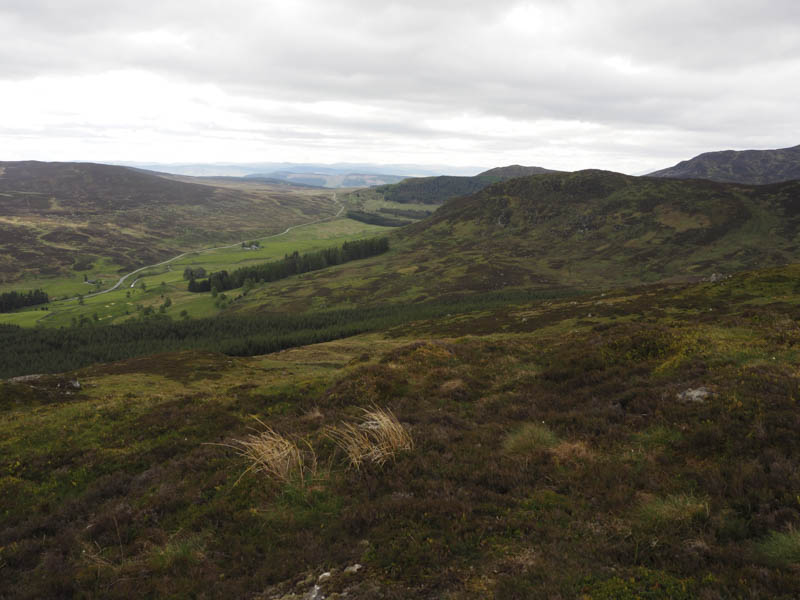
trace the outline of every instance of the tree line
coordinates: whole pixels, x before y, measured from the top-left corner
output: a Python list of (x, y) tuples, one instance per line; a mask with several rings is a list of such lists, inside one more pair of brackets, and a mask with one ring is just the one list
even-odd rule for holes
[(339, 247), (329, 248), (300, 255), (297, 251), (277, 261), (239, 268), (230, 273), (224, 270), (210, 274), (207, 279), (199, 280), (193, 277), (189, 281), (188, 288), (189, 292), (206, 292), (214, 290), (221, 292), (261, 282), (269, 282), (347, 262), (381, 254), (389, 250), (389, 238), (381, 237), (345, 242)]
[(12, 291), (0, 294), (0, 312), (9, 312), (23, 307), (49, 303), (49, 297), (47, 293), (40, 289), (36, 289), (25, 292)]
[(108, 362), (158, 353), (191, 350), (215, 351), (234, 356), (266, 354), (287, 348), (328, 341), (371, 331), (378, 331), (426, 319), (436, 319), (468, 312), (546, 299), (581, 295), (573, 289), (518, 290), (460, 296), (416, 304), (387, 304), (349, 309), (323, 311), (301, 314), (273, 314), (231, 315), (174, 321), (165, 315), (113, 325), (105, 325), (89, 322), (82, 326), (63, 328), (28, 328), (0, 324), (0, 377), (4, 378), (33, 373), (49, 373), (69, 371), (100, 362)]

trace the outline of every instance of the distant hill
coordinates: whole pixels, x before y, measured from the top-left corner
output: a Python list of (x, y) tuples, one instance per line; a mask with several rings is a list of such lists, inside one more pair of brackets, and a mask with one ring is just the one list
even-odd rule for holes
[(497, 167), (486, 171), (479, 174), (479, 176), (490, 177), (498, 177), (504, 180), (515, 178), (552, 173), (558, 173), (559, 171), (533, 166), (510, 165), (505, 167)]
[(161, 163), (139, 162), (123, 162), (114, 164), (173, 174), (191, 176), (223, 176), (242, 177), (254, 174), (268, 174), (278, 172), (305, 173), (316, 173), (330, 175), (365, 174), (372, 175), (391, 174), (409, 176), (433, 176), (442, 174), (459, 175), (472, 175), (480, 171), (482, 167), (442, 165), (353, 163), (302, 163), (280, 162), (252, 163)]
[[(269, 301), (292, 302), (324, 295), (330, 305), (357, 299), (404, 302), (457, 293), (495, 290), (513, 287), (549, 287), (606, 288), (670, 280), (689, 280), (748, 269), (786, 264), (796, 261), (800, 248), (800, 181), (760, 186), (631, 176), (594, 170), (573, 173), (547, 174), (499, 182), (471, 195), (450, 200), (429, 217), (395, 232), (391, 253), (347, 268), (306, 278), (293, 289), (290, 284), (281, 288), (280, 298), (270, 297)], [(308, 284), (320, 288), (320, 294), (308, 293)]]
[(754, 150), (738, 151), (730, 150), (705, 153), (666, 169), (649, 174), (654, 177), (685, 179), (707, 179), (715, 181), (754, 184), (766, 184), (800, 179), (800, 145), (790, 148), (771, 150)]
[(475, 176), (471, 177), (451, 176), (436, 176), (438, 177), (408, 178), (397, 184), (377, 186), (371, 190), (381, 195), (386, 201), (402, 203), (419, 204), (441, 204), (452, 198), (474, 193), (502, 179), (498, 177)]
[(392, 202), (419, 204), (441, 204), (455, 197), (472, 194), (481, 190), (494, 183), (518, 177), (558, 172), (538, 167), (528, 167), (517, 165), (494, 168), (474, 176), (469, 177), (457, 176), (445, 176), (414, 178), (409, 178), (392, 185), (376, 186), (372, 191), (382, 196), (384, 200)]
[(89, 163), (49, 163), (27, 161), (0, 163), (0, 283), (11, 283), (24, 276), (57, 275), (86, 270), (102, 258), (125, 269), (158, 261), (185, 248), (265, 234), (336, 211), (327, 192), (240, 182), (191, 183), (133, 168)]
[(269, 173), (247, 175), (246, 178), (279, 180), (297, 184), (331, 188), (366, 187), (399, 182), (407, 176), (397, 175), (362, 173), (303, 172), (277, 171)]

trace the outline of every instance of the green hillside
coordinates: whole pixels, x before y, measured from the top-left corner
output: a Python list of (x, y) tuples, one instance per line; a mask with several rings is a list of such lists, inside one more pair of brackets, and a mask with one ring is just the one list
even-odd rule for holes
[(529, 167), (516, 165), (491, 169), (473, 177), (455, 176), (445, 176), (408, 178), (396, 183), (356, 190), (343, 196), (343, 202), (348, 205), (348, 217), (367, 223), (393, 227), (404, 226), (429, 216), (437, 206), (457, 197), (473, 194), (495, 183), (513, 178), (557, 172), (539, 167)]
[(654, 172), (650, 176), (685, 179), (692, 178), (706, 179), (723, 182), (732, 182), (750, 184), (767, 184), (800, 179), (800, 145), (790, 148), (771, 150), (722, 151), (705, 153), (686, 161), (681, 162), (672, 167)]
[(316, 306), (340, 306), (355, 303), (408, 302), (470, 292), (481, 292), (517, 287), (603, 289), (661, 281), (690, 281), (711, 275), (795, 262), (800, 250), (800, 182), (750, 187), (706, 181), (635, 177), (601, 171), (584, 171), (575, 173), (541, 175), (498, 183), (474, 195), (451, 200), (428, 218), (397, 231), (389, 255), (258, 290), (252, 295), (252, 304), (296, 311)]
[[(653, 287), (565, 299), (507, 301), (502, 307), (459, 310), (406, 322), (373, 334), (251, 358), (196, 352), (156, 355), (0, 385), (0, 598), (68, 598), (193, 597), (216, 598), (585, 598), (797, 598), (800, 453), (797, 416), (800, 300), (797, 266), (743, 274), (719, 282), (685, 287)], [(375, 407), (391, 410), (411, 441), (354, 467), (339, 442), (348, 424), (357, 427)], [(294, 467), (271, 474), (248, 468), (241, 444), (263, 433), (295, 453)]]
[(190, 183), (131, 168), (85, 163), (45, 163), (29, 162), (0, 162), (0, 284), (19, 283), (20, 279), (86, 273), (91, 279), (104, 274), (108, 279), (116, 272), (156, 262), (190, 248), (240, 240), (278, 232), (291, 225), (334, 214), (338, 210), (327, 192), (236, 181), (220, 181), (214, 185)]
[(499, 177), (478, 175), (473, 177), (457, 176), (444, 176), (413, 178), (406, 179), (399, 183), (373, 187), (369, 191), (382, 195), (386, 201), (407, 204), (439, 205), (454, 197), (470, 194), (476, 192), (502, 179)]

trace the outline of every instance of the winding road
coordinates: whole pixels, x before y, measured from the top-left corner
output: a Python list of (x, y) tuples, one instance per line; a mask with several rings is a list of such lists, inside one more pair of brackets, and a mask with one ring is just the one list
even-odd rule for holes
[[(108, 293), (117, 289), (130, 277), (148, 269), (163, 266), (189, 255), (236, 247), (240, 245), (241, 241), (228, 245), (187, 251), (164, 261), (139, 268), (124, 275), (111, 287), (107, 289), (89, 294), (83, 295), (83, 298), (88, 298)], [(278, 237), (285, 235), (295, 229), (328, 221), (338, 218), (346, 207), (338, 201), (335, 191), (332, 198), (334, 203), (339, 206), (338, 212), (332, 216), (288, 227), (282, 232), (254, 239), (260, 241)], [(65, 299), (51, 303), (53, 304), (77, 300), (79, 296)], [(36, 321), (38, 322), (50, 317), (52, 313), (48, 312), (49, 313)], [(131, 288), (138, 281), (138, 277), (131, 285)]]

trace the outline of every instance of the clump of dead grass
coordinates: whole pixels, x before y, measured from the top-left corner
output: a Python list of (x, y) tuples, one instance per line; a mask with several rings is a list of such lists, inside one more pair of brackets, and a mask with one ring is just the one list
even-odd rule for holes
[(312, 446), (307, 440), (302, 440), (303, 448), (296, 442), (282, 435), (256, 418), (264, 430), (249, 435), (241, 439), (235, 439), (230, 443), (225, 445), (234, 449), (242, 457), (250, 463), (239, 479), (250, 471), (263, 474), (269, 478), (284, 484), (291, 483), (302, 485), (315, 479), (317, 475), (317, 458)]
[(390, 410), (374, 407), (369, 409), (363, 409), (363, 415), (358, 423), (343, 423), (335, 427), (329, 427), (326, 431), (326, 435), (340, 448), (344, 451), (352, 467), (358, 470), (367, 462), (381, 466), (394, 457), (401, 451), (410, 451), (413, 447), (413, 441), (409, 433)]

